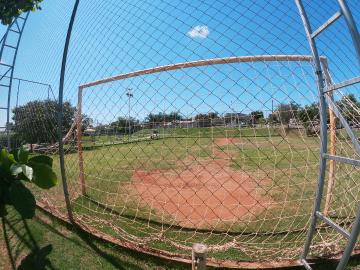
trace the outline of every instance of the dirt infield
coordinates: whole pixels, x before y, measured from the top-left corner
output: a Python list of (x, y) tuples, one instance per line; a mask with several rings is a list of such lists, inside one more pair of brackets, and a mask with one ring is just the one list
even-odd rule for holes
[(214, 140), (214, 143), (219, 146), (222, 146), (234, 144), (241, 143), (241, 139), (239, 138), (218, 138)]
[(175, 169), (146, 171), (142, 170), (136, 170), (133, 175), (131, 184), (129, 190), (135, 191), (144, 203), (159, 214), (164, 213), (172, 215), (181, 226), (204, 226), (218, 222), (233, 221), (243, 218), (247, 215), (251, 215), (264, 210), (269, 200), (260, 194), (259, 187), (254, 177), (243, 171), (235, 170), (231, 167), (231, 158), (224, 158), (224, 152), (216, 151), (214, 159), (196, 160), (194, 157), (190, 163), (187, 159), (188, 165), (185, 170)]

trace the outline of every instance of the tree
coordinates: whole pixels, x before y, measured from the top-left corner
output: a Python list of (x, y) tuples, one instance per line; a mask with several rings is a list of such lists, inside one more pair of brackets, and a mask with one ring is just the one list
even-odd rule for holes
[(291, 102), (287, 104), (279, 104), (274, 113), (270, 115), (269, 120), (275, 122), (280, 122), (283, 124), (287, 124), (287, 126), (290, 122), (290, 119), (294, 118), (297, 114), (298, 110), (301, 109), (300, 105), (292, 101), (293, 102)]
[(216, 112), (209, 112), (208, 115), (209, 120), (210, 119), (214, 119), (219, 118), (219, 114)]
[(83, 114), (82, 117), (82, 132), (84, 132), (87, 128), (91, 127), (93, 123), (93, 119), (89, 117), (88, 116)]
[(29, 11), (36, 11), (34, 10), (40, 9), (40, 3), (44, 0), (1, 0), (0, 3), (0, 20), (2, 24), (6, 25), (10, 24), (13, 20), (14, 18), (18, 17), (21, 13)]
[(108, 135), (110, 129), (112, 132), (112, 129), (110, 125), (102, 124), (97, 124), (99, 125), (95, 126), (96, 134), (100, 135), (104, 135), (104, 134)]
[(178, 112), (172, 112), (168, 114), (160, 112), (155, 114), (154, 113), (150, 113), (145, 119), (146, 122), (150, 124), (148, 125), (151, 127), (156, 127), (158, 124), (166, 122), (171, 122), (183, 119), (180, 113)]
[(298, 117), (301, 122), (304, 126), (306, 128), (307, 128), (315, 121), (320, 121), (319, 104), (317, 103), (312, 103), (311, 105), (307, 105), (303, 108), (298, 111)]
[[(360, 103), (353, 94), (349, 94), (342, 97), (343, 98), (335, 103), (340, 110), (345, 119), (350, 122), (360, 118)], [(303, 108), (298, 111), (298, 117), (305, 127), (310, 126), (312, 122), (316, 121), (319, 122), (320, 120), (319, 103), (312, 103), (311, 105), (307, 105)], [(327, 112), (327, 122), (331, 121)]]
[(355, 120), (360, 118), (360, 103), (356, 98), (354, 94), (350, 94), (342, 97), (342, 99), (336, 103), (342, 114), (347, 121), (351, 122)]
[(195, 120), (197, 121), (199, 127), (211, 127), (212, 125), (213, 120), (219, 118), (218, 113), (216, 112), (211, 112), (207, 113), (200, 113), (195, 116)]
[(258, 123), (260, 120), (261, 119), (265, 118), (264, 117), (264, 113), (261, 111), (254, 111), (250, 113), (251, 119), (254, 124)]
[[(44, 101), (33, 101), (28, 103), (13, 110), (14, 131), (21, 141), (32, 144), (37, 143), (53, 143), (57, 141), (58, 135), (58, 102), (50, 100), (46, 100)], [(63, 134), (65, 135), (70, 128), (74, 119), (75, 107), (72, 107), (69, 102), (63, 102)]]
[(278, 116), (275, 112), (270, 114), (269, 114), (268, 118), (268, 122), (273, 124), (274, 123), (278, 123), (279, 121)]
[(128, 118), (122, 117), (118, 117), (118, 119), (110, 124), (110, 126), (113, 132), (117, 134), (128, 134), (129, 132), (129, 126), (130, 128), (131, 133), (133, 133), (139, 130), (140, 127), (139, 122), (139, 121), (134, 118), (131, 117), (130, 119)]

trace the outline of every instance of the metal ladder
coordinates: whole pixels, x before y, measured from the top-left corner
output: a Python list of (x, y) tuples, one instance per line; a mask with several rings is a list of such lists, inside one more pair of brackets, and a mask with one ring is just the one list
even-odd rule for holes
[[(7, 145), (10, 149), (10, 105), (11, 91), (13, 82), (14, 68), (16, 61), (17, 54), (23, 31), (27, 20), (29, 15), (29, 11), (18, 16), (8, 27), (4, 35), (0, 41), (0, 91), (7, 91), (7, 103), (6, 107), (0, 107), (0, 111), (6, 111), (6, 123), (5, 127), (0, 127), (0, 129), (5, 129), (7, 136)], [(6, 57), (10, 58), (5, 60)], [(5, 61), (8, 60), (8, 62)]]
[(333, 23), (340, 18), (344, 17), (350, 32), (360, 65), (360, 36), (351, 13), (345, 1), (346, 0), (337, 0), (340, 9), (322, 25), (314, 31), (312, 31), (307, 15), (301, 0), (295, 0), (297, 6), (299, 10), (300, 14), (311, 49), (314, 61), (315, 71), (317, 78), (317, 85), (320, 97), (321, 147), (320, 167), (315, 201), (311, 219), (311, 223), (306, 240), (303, 253), (300, 260), (303, 266), (308, 270), (312, 269), (306, 259), (310, 249), (310, 246), (316, 230), (316, 224), (319, 219), (334, 229), (348, 240), (347, 244), (336, 270), (341, 270), (345, 268), (355, 245), (360, 231), (360, 206), (358, 206), (357, 214), (350, 233), (321, 212), (320, 209), (325, 181), (326, 164), (327, 160), (333, 160), (337, 162), (349, 164), (355, 166), (360, 166), (360, 160), (353, 159), (339, 156), (331, 155), (327, 153), (327, 132), (326, 109), (327, 105), (332, 110), (341, 123), (345, 128), (354, 146), (355, 151), (360, 155), (360, 145), (358, 140), (346, 120), (336, 106), (330, 95), (334, 91), (360, 82), (360, 76), (336, 84), (324, 86), (324, 74), (322, 68), (320, 59), (316, 45), (316, 37), (329, 27)]

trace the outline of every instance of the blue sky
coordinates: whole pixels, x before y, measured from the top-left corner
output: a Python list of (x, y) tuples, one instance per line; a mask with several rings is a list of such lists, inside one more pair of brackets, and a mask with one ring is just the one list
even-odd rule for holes
[[(125, 1), (109, 0), (103, 1), (81, 0), (74, 28), (69, 54), (64, 95), (72, 104), (76, 104), (78, 86), (83, 83), (114, 75), (157, 66), (209, 58), (265, 54), (310, 54), (300, 17), (292, 0), (273, 1), (205, 1), (189, 0), (163, 1), (157, 0), (149, 1), (129, 0)], [(216, 111), (222, 113), (232, 111), (248, 112), (258, 109), (270, 112), (272, 99), (277, 103), (294, 100), (303, 105), (316, 101), (316, 91), (311, 67), (304, 63), (260, 63), (255, 65), (238, 64), (189, 69), (139, 77), (88, 89), (84, 96), (84, 112), (99, 122), (108, 123), (118, 116), (128, 115), (128, 100), (125, 94), (127, 88), (133, 88), (134, 97), (131, 102), (131, 116), (142, 119), (150, 112), (167, 112), (180, 110), (187, 117), (201, 112)], [(57, 94), (62, 53), (67, 26), (72, 6), (71, 1), (45, 0), (41, 11), (30, 14), (19, 52), (15, 75), (22, 78), (49, 83)], [(337, 82), (360, 74), (349, 34), (342, 19), (320, 36), (318, 44), (320, 53), (328, 57), (333, 78)], [(304, 1), (313, 27), (317, 27), (337, 10), (336, 0), (324, 1)], [(46, 99), (47, 87), (25, 84), (20, 87), (20, 105), (35, 99)], [(355, 20), (360, 23), (360, 11), (355, 8), (357, 0), (348, 1), (354, 13)], [(358, 87), (347, 90), (359, 95)], [(5, 100), (4, 94), (0, 92), (0, 104)], [(3, 112), (0, 116), (0, 124), (4, 121)]]

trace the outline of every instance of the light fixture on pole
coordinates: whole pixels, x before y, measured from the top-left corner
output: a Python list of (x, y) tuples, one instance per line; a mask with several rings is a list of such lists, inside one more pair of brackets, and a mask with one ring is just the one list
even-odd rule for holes
[(129, 102), (129, 110), (128, 114), (129, 130), (129, 138), (130, 140), (131, 132), (131, 98), (133, 97), (132, 88), (126, 88), (127, 92), (126, 93), (127, 98), (128, 96)]

